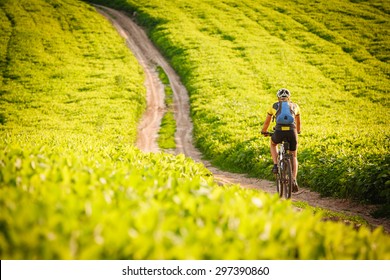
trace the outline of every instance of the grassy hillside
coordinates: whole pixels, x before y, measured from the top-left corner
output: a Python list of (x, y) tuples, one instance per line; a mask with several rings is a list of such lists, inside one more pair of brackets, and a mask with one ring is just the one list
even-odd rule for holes
[[(59, 133), (65, 133), (66, 137), (88, 135), (97, 139), (107, 139), (118, 143), (135, 141), (137, 122), (145, 107), (143, 80), (141, 69), (126, 47), (108, 23), (104, 25), (100, 16), (96, 15), (94, 9), (79, 3), (71, 5), (61, 1), (2, 1), (1, 18), (1, 91), (0, 110), (2, 114), (2, 133), (30, 137), (37, 134), (57, 137)], [(91, 17), (88, 21), (83, 18), (84, 14)]]
[(309, 1), (305, 0), (276, 2), (272, 1), (235, 0), (219, 1), (198, 0), (184, 1), (117, 0), (113, 1), (94, 1), (137, 12), (137, 21), (148, 27), (150, 36), (170, 60), (182, 78), (191, 96), (191, 106), (197, 144), (204, 154), (216, 164), (225, 168), (270, 178), (271, 161), (268, 149), (268, 140), (261, 137), (260, 130), (268, 108), (275, 100), (276, 91), (282, 87), (290, 89), (293, 100), (301, 106), (303, 123), (299, 151), (300, 169), (299, 178), (300, 184), (327, 195), (352, 198), (373, 203), (390, 204), (389, 179), (389, 135), (387, 120), (390, 116), (388, 96), (389, 76), (390, 9), (388, 1)]
[(1, 30), (1, 55), (0, 194), (0, 259), (390, 259), (390, 239), (381, 228), (372, 231), (364, 226), (357, 230), (342, 223), (321, 222), (322, 213), (313, 214), (311, 210), (296, 212), (290, 202), (252, 190), (245, 190), (237, 186), (221, 187), (215, 185), (208, 170), (188, 158), (161, 153), (145, 154), (133, 147), (137, 122), (144, 108), (143, 75), (138, 64), (119, 36), (106, 20), (85, 3), (74, 0), (4, 0), (0, 2)]

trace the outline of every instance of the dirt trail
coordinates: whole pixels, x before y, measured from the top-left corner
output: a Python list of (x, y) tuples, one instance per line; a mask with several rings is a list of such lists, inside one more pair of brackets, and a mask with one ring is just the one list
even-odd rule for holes
[[(186, 89), (182, 84), (179, 77), (153, 44), (148, 38), (146, 34), (142, 28), (135, 24), (133, 20), (124, 13), (105, 7), (97, 6), (97, 10), (108, 19), (111, 21), (122, 37), (124, 37), (129, 47), (137, 58), (144, 69), (146, 78), (145, 84), (147, 89), (147, 108), (139, 127), (139, 135), (136, 145), (142, 150), (148, 152), (155, 152), (159, 150), (156, 141), (158, 131), (165, 108), (164, 101), (164, 89), (163, 85), (159, 79), (156, 70), (157, 65), (163, 68), (169, 78), (170, 84), (173, 90), (174, 102), (174, 110), (177, 127), (175, 138), (177, 148), (175, 152), (177, 154), (181, 153), (192, 158), (196, 161), (201, 162), (212, 172), (217, 182), (221, 184), (239, 184), (243, 187), (256, 189), (271, 193), (275, 193), (275, 189), (274, 182), (252, 178), (249, 178), (242, 174), (233, 173), (222, 171), (214, 167), (208, 162), (201, 158), (201, 153), (194, 147), (192, 137), (192, 131), (193, 127), (190, 117), (189, 97)], [(375, 219), (370, 214), (375, 208), (375, 206), (365, 205), (358, 204), (344, 199), (322, 198), (318, 193), (302, 188), (298, 194), (293, 194), (292, 201), (303, 201), (308, 203), (312, 206), (319, 207), (351, 215), (358, 215), (363, 217), (372, 227), (383, 226), (386, 232), (390, 232), (390, 220), (386, 219)]]

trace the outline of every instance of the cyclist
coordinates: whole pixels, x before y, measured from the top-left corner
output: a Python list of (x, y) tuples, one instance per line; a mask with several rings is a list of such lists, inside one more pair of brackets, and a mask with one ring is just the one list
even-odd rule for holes
[(262, 129), (261, 133), (267, 136), (267, 131), (272, 120), (276, 115), (278, 111), (278, 107), (280, 106), (280, 101), (288, 101), (289, 106), (294, 119), (293, 123), (288, 125), (283, 125), (276, 123), (276, 126), (274, 128), (274, 132), (271, 138), (270, 145), (270, 150), (272, 158), (274, 165), (272, 171), (276, 175), (278, 171), (277, 162), (278, 152), (277, 148), (277, 144), (281, 143), (284, 139), (288, 141), (290, 145), (290, 151), (293, 157), (293, 178), (294, 182), (292, 191), (297, 193), (298, 189), (297, 179), (298, 165), (297, 154), (298, 138), (297, 134), (299, 134), (301, 129), (300, 112), (299, 106), (297, 104), (290, 101), (290, 97), (291, 95), (289, 90), (283, 88), (278, 90), (277, 94), (278, 102), (275, 102), (271, 108), (267, 112), (267, 116)]

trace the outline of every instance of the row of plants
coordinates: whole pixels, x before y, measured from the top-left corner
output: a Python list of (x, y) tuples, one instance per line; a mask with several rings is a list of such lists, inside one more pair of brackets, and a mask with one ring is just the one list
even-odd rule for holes
[[(181, 155), (177, 156), (164, 153), (143, 153), (134, 147), (137, 123), (144, 108), (145, 90), (143, 86), (143, 75), (137, 62), (113, 27), (91, 7), (77, 0), (5, 0), (0, 3), (2, 45), (6, 43), (6, 51), (2, 52), (1, 93), (0, 106), (3, 117), (0, 127), (0, 259), (390, 259), (390, 237), (380, 228), (372, 230), (364, 226), (357, 230), (342, 223), (322, 222), (322, 212), (314, 214), (312, 210), (297, 211), (292, 208), (291, 201), (284, 201), (275, 196), (235, 186), (220, 187), (215, 184), (211, 174), (203, 165)], [(26, 35), (30, 38), (26, 45)]]
[(282, 87), (290, 89), (293, 100), (301, 106), (303, 123), (299, 149), (300, 170), (298, 177), (301, 185), (331, 196), (351, 198), (372, 203), (390, 204), (389, 179), (389, 132), (385, 121), (389, 116), (388, 88), (389, 80), (388, 47), (389, 35), (386, 31), (390, 26), (387, 1), (317, 1), (313, 3), (306, 0), (277, 2), (273, 1), (231, 0), (216, 3), (203, 0), (179, 1), (95, 0), (100, 3), (137, 13), (136, 21), (148, 28), (149, 35), (169, 60), (181, 77), (190, 94), (196, 144), (208, 158), (221, 167), (265, 178), (271, 178), (270, 169), (272, 163), (268, 151), (268, 140), (261, 137), (260, 132), (267, 110), (275, 100), (276, 91)]

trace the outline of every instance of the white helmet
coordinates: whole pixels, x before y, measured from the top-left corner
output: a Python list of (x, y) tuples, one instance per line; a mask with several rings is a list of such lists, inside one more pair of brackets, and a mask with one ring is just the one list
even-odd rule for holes
[(283, 89), (279, 89), (277, 93), (277, 97), (279, 98), (286, 97), (290, 97), (291, 94), (290, 93), (288, 89), (282, 88)]

